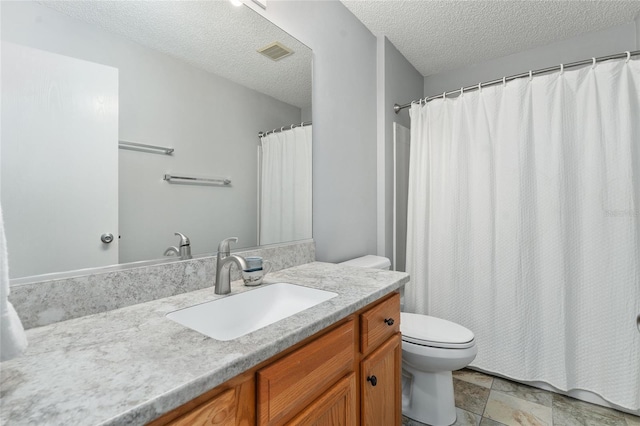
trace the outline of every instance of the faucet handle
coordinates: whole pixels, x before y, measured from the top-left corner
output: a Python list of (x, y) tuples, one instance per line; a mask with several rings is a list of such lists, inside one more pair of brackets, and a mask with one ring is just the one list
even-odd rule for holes
[(230, 253), (229, 243), (232, 242), (237, 243), (239, 238), (235, 237), (230, 237), (221, 241), (218, 247), (218, 253), (222, 253), (224, 255), (229, 255)]
[(183, 234), (178, 232), (175, 232), (174, 236), (175, 235), (180, 237), (180, 242), (179, 246), (190, 246), (190, 239)]

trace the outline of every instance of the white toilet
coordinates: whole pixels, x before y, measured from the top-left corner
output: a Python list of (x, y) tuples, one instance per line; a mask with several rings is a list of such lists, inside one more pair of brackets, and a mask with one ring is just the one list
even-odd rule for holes
[[(402, 312), (401, 316), (403, 380), (403, 414), (412, 419), (435, 426), (455, 424), (456, 418), (452, 372), (465, 367), (475, 359), (477, 351), (474, 335), (471, 331), (460, 325), (440, 318)], [(404, 386), (406, 380), (412, 381), (408, 386)]]
[[(452, 372), (465, 367), (475, 359), (477, 348), (473, 333), (461, 325), (442, 319), (429, 316), (402, 312), (401, 316), (403, 385), (402, 411), (405, 416), (423, 423), (435, 426), (447, 426), (455, 423), (456, 419)], [(384, 269), (389, 269), (390, 261), (383, 257), (368, 255), (341, 263), (346, 265)]]

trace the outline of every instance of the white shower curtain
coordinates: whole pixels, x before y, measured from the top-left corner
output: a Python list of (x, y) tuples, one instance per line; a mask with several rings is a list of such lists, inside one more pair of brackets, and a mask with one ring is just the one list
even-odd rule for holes
[(640, 310), (640, 66), (639, 60), (601, 62), (594, 67), (517, 80), (467, 93), (454, 99), (441, 99), (412, 107), (407, 250), (407, 270), (411, 275), (405, 302), (408, 311), (432, 315), (460, 323), (475, 332), (479, 351), (473, 366), (523, 381), (544, 381), (562, 390), (581, 389), (591, 391), (618, 405), (633, 410), (640, 410), (640, 335), (635, 322)]
[(312, 126), (310, 125), (267, 135), (261, 139), (262, 147), (260, 214), (260, 245), (312, 238)]

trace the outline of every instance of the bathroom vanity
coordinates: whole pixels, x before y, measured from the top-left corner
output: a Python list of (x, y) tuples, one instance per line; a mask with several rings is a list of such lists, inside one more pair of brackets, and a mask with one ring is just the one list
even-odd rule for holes
[[(209, 288), (28, 330), (29, 348), (24, 357), (2, 363), (0, 422), (7, 425), (32, 423), (61, 424), (211, 424), (345, 424), (390, 425), (400, 423), (400, 376), (399, 297), (396, 291), (408, 281), (408, 274), (313, 262), (270, 274), (266, 283), (285, 282), (335, 292), (338, 296), (283, 320), (231, 341), (214, 340), (165, 318), (167, 313), (196, 304), (220, 298)], [(237, 281), (232, 283), (232, 294), (251, 290)]]
[(394, 292), (342, 320), (254, 368), (154, 421), (151, 425), (188, 425), (199, 424), (216, 425), (251, 424), (266, 425), (285, 424), (304, 425), (308, 424), (349, 425), (360, 423), (368, 425), (399, 425), (401, 412), (400, 377), (401, 351), (399, 331), (400, 295)]

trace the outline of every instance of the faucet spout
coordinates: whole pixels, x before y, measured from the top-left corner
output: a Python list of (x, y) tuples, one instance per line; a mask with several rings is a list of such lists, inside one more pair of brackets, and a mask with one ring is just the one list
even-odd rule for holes
[(167, 248), (164, 253), (164, 256), (168, 256), (174, 254), (177, 256), (180, 253), (177, 247), (173, 246)]
[[(226, 238), (221, 244), (217, 255), (216, 278), (214, 292), (216, 294), (228, 294), (231, 292), (230, 285), (230, 273), (231, 265), (235, 263), (240, 271), (248, 269), (246, 261), (242, 256), (234, 254), (229, 254), (228, 243)], [(224, 242), (226, 247), (222, 247)]]
[(176, 232), (175, 235), (180, 237), (180, 241), (179, 248), (175, 246), (172, 246), (166, 249), (163, 256), (168, 256), (174, 254), (179, 257), (183, 260), (192, 258), (190, 246), (190, 242), (189, 238), (184, 235), (180, 233)]

